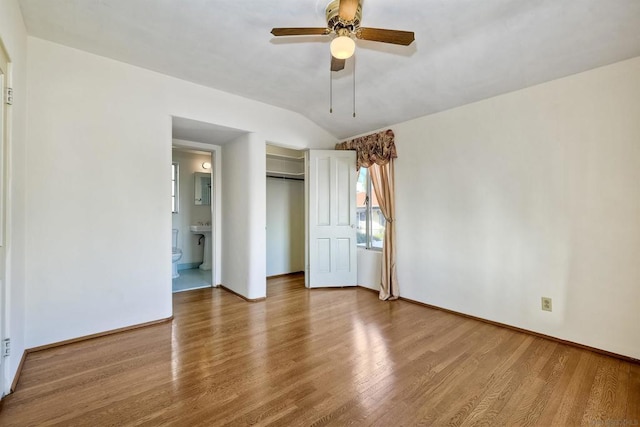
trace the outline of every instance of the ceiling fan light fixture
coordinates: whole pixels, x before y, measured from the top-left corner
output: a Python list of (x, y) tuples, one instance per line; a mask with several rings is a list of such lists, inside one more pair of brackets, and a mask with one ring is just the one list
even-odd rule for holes
[(355, 49), (355, 42), (351, 37), (342, 35), (344, 36), (339, 36), (333, 39), (330, 45), (330, 49), (332, 56), (338, 59), (347, 59), (351, 57), (354, 53)]

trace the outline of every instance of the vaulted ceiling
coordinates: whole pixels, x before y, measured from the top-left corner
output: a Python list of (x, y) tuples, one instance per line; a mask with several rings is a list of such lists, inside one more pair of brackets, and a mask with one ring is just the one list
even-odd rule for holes
[[(29, 34), (38, 37), (287, 109), (298, 112), (339, 138), (351, 136), (640, 55), (640, 0), (363, 0), (362, 26), (415, 31), (416, 42), (407, 47), (357, 40), (355, 60), (348, 60), (345, 70), (333, 74), (333, 113), (329, 112), (330, 101), (329, 36), (275, 38), (269, 33), (272, 27), (321, 27), (326, 25), (325, 10), (328, 0), (19, 0)], [(355, 97), (356, 118), (352, 116), (355, 61)]]

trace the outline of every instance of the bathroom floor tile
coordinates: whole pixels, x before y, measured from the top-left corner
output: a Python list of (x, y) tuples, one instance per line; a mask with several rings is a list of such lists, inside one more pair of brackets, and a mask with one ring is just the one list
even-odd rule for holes
[(172, 291), (173, 293), (196, 289), (212, 286), (212, 279), (211, 270), (207, 271), (196, 268), (179, 271), (179, 277), (172, 280)]

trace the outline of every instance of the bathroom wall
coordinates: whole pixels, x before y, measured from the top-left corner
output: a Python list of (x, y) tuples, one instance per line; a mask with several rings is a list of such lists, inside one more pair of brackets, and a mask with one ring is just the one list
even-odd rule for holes
[(192, 234), (189, 229), (190, 225), (201, 223), (211, 223), (211, 205), (195, 205), (194, 198), (194, 172), (211, 172), (202, 168), (202, 162), (212, 163), (211, 155), (197, 152), (172, 149), (172, 162), (179, 162), (179, 198), (178, 213), (172, 214), (172, 229), (179, 229), (178, 238), (178, 247), (182, 249), (183, 255), (178, 264), (178, 269), (194, 268), (203, 262), (203, 244), (197, 244), (201, 235)]

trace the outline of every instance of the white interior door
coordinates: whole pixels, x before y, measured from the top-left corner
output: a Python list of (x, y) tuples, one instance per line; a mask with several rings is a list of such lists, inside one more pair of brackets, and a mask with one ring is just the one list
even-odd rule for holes
[(307, 156), (307, 170), (306, 177), (308, 189), (307, 212), (307, 254), (306, 279), (308, 287), (336, 287), (357, 285), (356, 232), (356, 158), (354, 151), (310, 150)]

